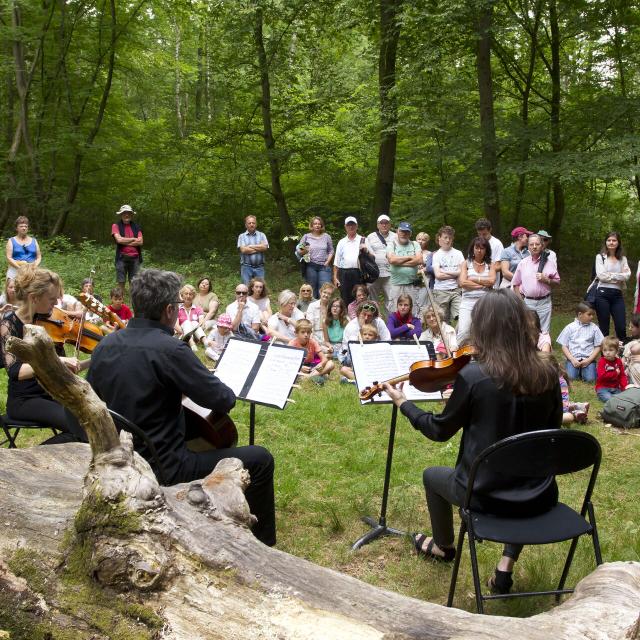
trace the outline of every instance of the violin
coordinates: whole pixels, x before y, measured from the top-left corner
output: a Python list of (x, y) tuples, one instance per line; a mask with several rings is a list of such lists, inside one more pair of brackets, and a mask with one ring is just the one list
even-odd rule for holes
[(185, 417), (188, 449), (195, 451), (236, 447), (238, 440), (238, 432), (235, 424), (228, 414), (216, 413), (197, 404), (187, 397), (183, 397), (182, 404)]
[(72, 318), (64, 311), (55, 306), (48, 317), (44, 317), (40, 316), (35, 319), (35, 324), (44, 328), (55, 344), (61, 344), (68, 343), (76, 345), (79, 350), (85, 353), (91, 353), (103, 337), (103, 335), (99, 327), (93, 324), (77, 320)]

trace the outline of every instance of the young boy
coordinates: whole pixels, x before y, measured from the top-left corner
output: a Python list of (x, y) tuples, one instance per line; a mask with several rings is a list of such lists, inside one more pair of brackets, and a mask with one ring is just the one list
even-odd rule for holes
[(622, 361), (618, 356), (618, 341), (616, 337), (609, 336), (605, 338), (602, 343), (602, 355), (597, 364), (597, 377), (595, 387), (596, 393), (598, 397), (603, 403), (608, 401), (612, 396), (617, 394), (626, 389), (629, 384)]
[(334, 367), (333, 361), (328, 359), (317, 341), (311, 337), (312, 333), (312, 324), (309, 320), (301, 319), (296, 323), (295, 332), (296, 337), (290, 340), (288, 344), (292, 346), (305, 349), (306, 353), (301, 372), (313, 375), (312, 380), (317, 384), (321, 385), (325, 383), (328, 376)]
[(205, 342), (205, 356), (217, 363), (225, 347), (232, 335), (232, 317), (228, 314), (222, 313), (216, 321), (216, 327), (210, 333)]
[[(346, 357), (343, 362), (340, 370), (341, 376), (340, 383), (350, 383), (355, 384), (355, 377), (350, 358)], [(365, 323), (361, 328), (360, 332), (363, 342), (369, 342), (378, 340), (379, 336), (378, 330), (374, 325)]]
[(623, 360), (626, 374), (630, 383), (635, 386), (640, 386), (640, 314), (636, 313), (632, 315), (628, 329), (631, 339), (624, 347), (623, 356)]
[(596, 382), (596, 360), (600, 352), (600, 346), (603, 341), (604, 337), (598, 326), (593, 321), (595, 314), (593, 309), (587, 302), (580, 302), (576, 307), (576, 319), (564, 328), (557, 339), (557, 343), (561, 345), (563, 353), (567, 359), (566, 364), (567, 373), (571, 380), (582, 380), (586, 382)]
[(123, 295), (121, 287), (115, 287), (110, 294), (111, 300), (108, 309), (116, 314), (123, 322), (127, 323), (133, 316), (131, 309), (127, 305), (123, 303)]
[(433, 296), (436, 303), (445, 311), (445, 322), (450, 323), (458, 317), (461, 298), (461, 289), (458, 285), (458, 278), (460, 274), (460, 266), (464, 261), (464, 257), (461, 251), (453, 248), (453, 242), (455, 235), (455, 230), (450, 226), (443, 226), (437, 231), (436, 239), (440, 248), (433, 254), (432, 263), (435, 278), (433, 290)]

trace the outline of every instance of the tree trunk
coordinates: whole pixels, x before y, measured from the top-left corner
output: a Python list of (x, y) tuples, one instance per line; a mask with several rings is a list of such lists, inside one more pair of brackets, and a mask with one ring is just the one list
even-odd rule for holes
[(492, 75), (491, 66), (491, 38), (493, 11), (493, 0), (485, 0), (481, 6), (477, 22), (476, 62), (479, 94), (481, 138), (482, 171), (484, 182), (483, 208), (485, 217), (491, 221), (494, 235), (500, 236), (501, 232), (497, 169), (497, 148), (494, 119)]
[(181, 29), (176, 16), (174, 19), (174, 35), (175, 37), (174, 52), (175, 76), (174, 95), (177, 127), (180, 138), (185, 138), (185, 126), (184, 115), (182, 109), (182, 76), (180, 66), (181, 42)]
[(400, 31), (399, 15), (403, 0), (379, 0), (380, 22), (380, 44), (378, 70), (379, 82), (380, 120), (381, 127), (377, 168), (372, 215), (372, 224), (374, 224), (379, 214), (390, 212), (395, 171), (398, 119), (397, 98), (395, 94), (396, 80), (396, 60)]
[(255, 11), (253, 36), (256, 49), (260, 74), (261, 96), (260, 101), (263, 125), (263, 135), (271, 176), (271, 194), (275, 201), (280, 221), (281, 231), (284, 236), (295, 236), (295, 229), (289, 214), (285, 196), (281, 183), (281, 165), (279, 160), (273, 133), (271, 110), (271, 94), (268, 62), (264, 43), (263, 30), (263, 9), (257, 4)]
[[(551, 65), (550, 74), (552, 87), (551, 102), (551, 146), (554, 153), (562, 153), (563, 146), (561, 134), (561, 86), (560, 63), (560, 35), (556, 0), (549, 0), (549, 16), (551, 35)], [(553, 196), (554, 205), (553, 214), (550, 224), (550, 232), (554, 239), (554, 247), (559, 248), (559, 236), (565, 213), (565, 204), (564, 189), (559, 176), (555, 175), (552, 180)]]
[[(579, 583), (574, 594), (560, 606), (529, 619), (477, 615), (401, 596), (260, 544), (249, 532), (251, 517), (243, 494), (249, 477), (238, 459), (225, 459), (203, 481), (166, 488), (159, 487), (148, 464), (132, 450), (131, 436), (123, 431), (119, 440), (106, 408), (84, 380), (70, 374), (55, 355), (51, 341), (42, 328), (27, 325), (24, 340), (9, 338), (7, 348), (33, 367), (48, 392), (75, 413), (89, 434), (91, 448), (81, 444), (55, 445), (15, 450), (0, 449), (0, 539), (9, 565), (0, 563), (0, 612), (4, 620), (84, 630), (84, 637), (99, 637), (88, 611), (99, 610), (101, 620), (117, 612), (119, 628), (124, 625), (121, 592), (134, 607), (127, 610), (137, 634), (153, 623), (164, 639), (226, 639), (231, 638), (297, 640), (393, 640), (424, 639), (571, 640), (594, 635), (603, 638), (637, 638), (640, 563), (620, 562), (603, 565)], [(28, 570), (41, 557), (44, 576)], [(90, 600), (83, 607), (81, 584)], [(14, 576), (22, 571), (29, 583)]]

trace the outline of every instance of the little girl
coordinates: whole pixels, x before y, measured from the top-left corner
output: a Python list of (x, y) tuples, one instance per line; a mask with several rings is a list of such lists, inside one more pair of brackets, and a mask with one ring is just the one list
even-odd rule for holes
[(348, 322), (346, 306), (341, 298), (337, 298), (330, 303), (329, 312), (324, 319), (323, 326), (324, 342), (332, 345), (333, 351), (333, 357), (339, 359), (339, 353), (343, 340), (344, 328)]
[(232, 317), (228, 314), (224, 313), (219, 316), (216, 322), (216, 327), (210, 333), (205, 342), (206, 347), (205, 352), (206, 356), (215, 362), (217, 362), (224, 349), (232, 335)]
[(640, 313), (634, 313), (631, 318), (629, 329), (631, 336), (631, 341), (625, 345), (623, 353), (623, 360), (626, 374), (630, 383), (636, 386), (640, 386)]
[(597, 366), (597, 375), (595, 387), (596, 393), (598, 397), (603, 403), (608, 401), (611, 397), (626, 389), (629, 384), (624, 368), (623, 362), (618, 356), (618, 338), (611, 336), (607, 336), (602, 343), (602, 356), (599, 360)]
[(560, 364), (560, 370), (561, 374), (559, 378), (563, 407), (562, 425), (566, 425), (575, 422), (581, 424), (585, 424), (588, 418), (588, 414), (590, 403), (575, 403), (570, 401), (569, 394), (570, 386), (569, 388), (568, 377)]
[[(344, 359), (340, 370), (341, 376), (340, 383), (348, 383), (355, 384), (355, 377), (351, 361), (348, 355)], [(371, 324), (365, 324), (361, 326), (360, 332), (363, 342), (370, 342), (378, 340), (379, 336), (377, 328)]]
[(311, 337), (312, 333), (312, 325), (310, 321), (305, 319), (301, 319), (296, 323), (295, 332), (295, 338), (289, 341), (288, 345), (305, 349), (306, 352), (301, 371), (311, 375), (313, 381), (317, 384), (323, 384), (334, 367), (333, 361), (328, 359), (322, 351), (318, 342)]

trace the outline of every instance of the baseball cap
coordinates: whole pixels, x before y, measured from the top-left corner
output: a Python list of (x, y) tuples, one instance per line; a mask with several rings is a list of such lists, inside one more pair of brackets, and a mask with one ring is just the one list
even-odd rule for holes
[(378, 216), (377, 221), (379, 223), (384, 221), (389, 222), (390, 222), (390, 218), (389, 216), (385, 214), (382, 214)]
[(550, 239), (553, 237), (545, 230), (539, 230), (537, 233), (538, 236), (545, 238)]
[(358, 224), (356, 218), (352, 216), (348, 216), (347, 218), (346, 216), (344, 223), (345, 225), (353, 223), (354, 224)]
[(406, 222), (401, 222), (398, 226), (398, 230), (401, 231), (407, 231), (410, 233), (412, 232), (412, 228), (411, 224), (405, 221)]
[(533, 232), (530, 231), (524, 227), (520, 226), (518, 226), (511, 231), (511, 236), (512, 238), (516, 238), (521, 235), (524, 234), (531, 235)]

